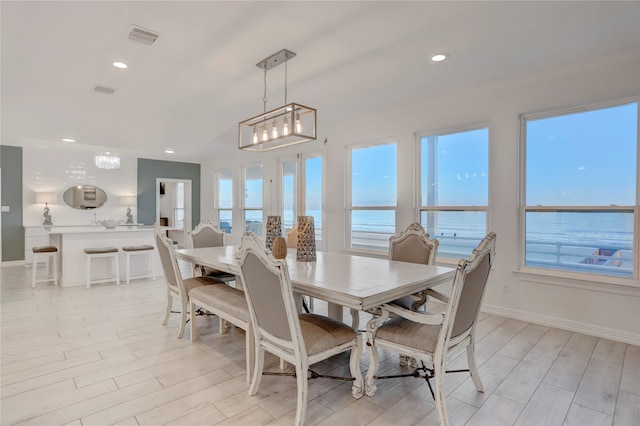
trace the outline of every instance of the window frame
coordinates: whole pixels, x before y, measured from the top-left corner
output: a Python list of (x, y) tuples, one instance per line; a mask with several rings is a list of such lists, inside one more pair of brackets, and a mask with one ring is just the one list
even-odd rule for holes
[[(361, 247), (352, 245), (352, 211), (394, 211), (394, 231), (392, 235), (396, 235), (398, 215), (398, 199), (399, 195), (398, 182), (398, 148), (399, 144), (396, 138), (386, 138), (378, 140), (360, 143), (345, 146), (346, 153), (345, 158), (346, 162), (345, 167), (345, 193), (346, 203), (345, 232), (343, 245), (348, 252), (355, 252), (376, 255), (386, 254), (388, 251), (388, 244), (383, 248), (378, 249)], [(354, 150), (378, 147), (384, 145), (395, 145), (396, 151), (396, 202), (395, 206), (354, 206), (353, 203), (352, 185), (353, 181), (353, 152)]]
[[(527, 122), (530, 121), (563, 116), (577, 113), (594, 111), (621, 106), (633, 103), (637, 103), (640, 112), (640, 97), (628, 97), (619, 99), (588, 103), (580, 105), (519, 114), (519, 168), (518, 191), (517, 256), (517, 267), (516, 271), (524, 275), (536, 275), (563, 278), (598, 283), (640, 287), (640, 184), (636, 184), (635, 204), (627, 206), (620, 205), (566, 206), (543, 205), (531, 206), (526, 205), (527, 175)], [(632, 212), (634, 216), (633, 225), (633, 233), (634, 269), (631, 277), (623, 277), (614, 275), (529, 266), (526, 265), (526, 216), (528, 212), (603, 212), (607, 211)], [(636, 182), (640, 182), (640, 145), (636, 150)], [(640, 118), (635, 131), (640, 138)]]
[[(417, 172), (415, 178), (415, 196), (416, 204), (415, 215), (417, 223), (422, 223), (422, 214), (430, 212), (476, 212), (480, 211), (485, 213), (485, 236), (489, 231), (490, 212), (489, 203), (491, 199), (491, 186), (490, 182), (491, 170), (491, 131), (490, 122), (482, 121), (447, 127), (422, 131), (415, 133), (415, 168)], [(422, 138), (432, 136), (443, 136), (484, 129), (487, 129), (487, 204), (483, 206), (473, 205), (449, 205), (429, 206), (425, 204), (422, 199)], [(452, 257), (444, 257), (441, 250), (438, 253), (438, 263), (449, 264), (457, 264), (460, 258)], [(437, 238), (437, 234), (430, 237)], [(471, 254), (470, 251), (467, 256)], [(427, 227), (424, 228), (428, 231)]]

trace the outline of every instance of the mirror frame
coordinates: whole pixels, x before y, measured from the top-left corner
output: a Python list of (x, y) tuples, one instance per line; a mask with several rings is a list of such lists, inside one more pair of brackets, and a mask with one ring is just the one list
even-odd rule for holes
[(98, 208), (104, 205), (107, 201), (107, 195), (104, 190), (93, 185), (77, 185), (67, 189), (63, 194), (63, 198), (66, 204), (69, 206), (77, 209), (86, 210)]

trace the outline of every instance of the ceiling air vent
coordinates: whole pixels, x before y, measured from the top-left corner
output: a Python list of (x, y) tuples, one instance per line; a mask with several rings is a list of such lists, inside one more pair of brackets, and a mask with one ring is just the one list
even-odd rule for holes
[(96, 84), (94, 87), (94, 91), (99, 93), (108, 94), (110, 95), (114, 93), (116, 89)]
[(132, 26), (128, 37), (130, 40), (148, 45), (153, 45), (159, 36), (160, 35), (138, 27)]

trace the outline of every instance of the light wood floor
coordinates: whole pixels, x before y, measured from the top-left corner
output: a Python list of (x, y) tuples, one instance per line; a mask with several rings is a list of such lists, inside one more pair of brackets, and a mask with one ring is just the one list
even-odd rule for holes
[[(248, 397), (244, 368), (244, 334), (235, 328), (225, 335), (217, 334), (217, 317), (198, 317), (199, 340), (191, 344), (188, 329), (183, 340), (176, 339), (177, 313), (166, 327), (160, 324), (166, 304), (164, 281), (135, 281), (129, 285), (100, 284), (90, 288), (62, 288), (40, 283), (36, 289), (29, 288), (30, 271), (21, 266), (1, 268), (1, 425), (43, 425), (230, 425), (292, 424), (295, 410), (295, 380), (288, 377), (265, 376), (257, 396)], [(477, 393), (466, 373), (447, 375), (448, 408), (453, 425), (640, 425), (640, 347), (491, 315), (483, 315), (476, 352), (486, 393)], [(425, 381), (413, 378), (379, 381), (376, 397), (351, 398), (348, 382), (320, 379), (310, 381), (307, 424), (336, 425), (438, 425), (437, 415)], [(318, 372), (348, 374), (348, 357), (342, 355), (314, 367)], [(381, 374), (399, 371), (396, 355), (382, 354)], [(267, 370), (278, 371), (275, 358), (267, 358)], [(365, 372), (369, 363), (365, 353), (360, 364)], [(326, 305), (316, 300), (316, 311), (326, 310)], [(465, 356), (453, 363), (464, 369)]]

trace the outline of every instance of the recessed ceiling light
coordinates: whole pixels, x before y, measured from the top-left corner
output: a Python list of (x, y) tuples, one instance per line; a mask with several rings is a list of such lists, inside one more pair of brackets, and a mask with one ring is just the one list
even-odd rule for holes
[(433, 56), (432, 56), (431, 60), (435, 62), (441, 62), (447, 59), (449, 55), (446, 53), (440, 53)]
[(128, 68), (128, 65), (126, 63), (117, 61), (115, 62), (113, 62), (113, 66), (120, 69), (124, 69)]
[(74, 143), (75, 141), (75, 139), (69, 138), (62, 138), (62, 141), (68, 143)]
[(166, 148), (165, 153), (170, 154), (172, 154), (176, 152), (172, 149), (167, 149)]

